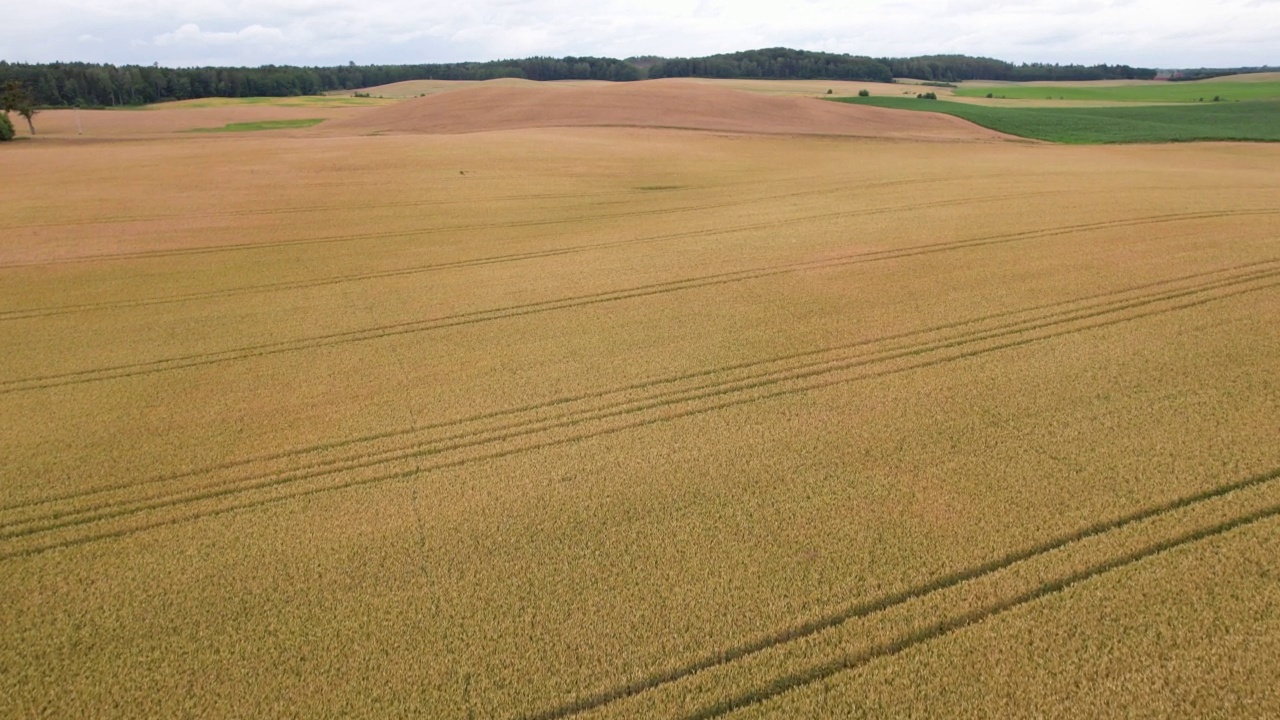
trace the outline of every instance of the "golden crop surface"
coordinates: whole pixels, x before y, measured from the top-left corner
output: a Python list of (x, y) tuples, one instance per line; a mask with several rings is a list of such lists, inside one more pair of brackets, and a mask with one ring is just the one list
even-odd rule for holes
[(455, 135), (343, 136), (317, 131), (84, 142), (41, 138), (0, 149), (7, 182), (0, 215), (0, 717), (416, 716), (442, 718), (916, 716), (1270, 716), (1280, 707), (1280, 146), (1067, 147), (987, 140), (918, 141), (745, 135), (630, 128), (529, 129)]

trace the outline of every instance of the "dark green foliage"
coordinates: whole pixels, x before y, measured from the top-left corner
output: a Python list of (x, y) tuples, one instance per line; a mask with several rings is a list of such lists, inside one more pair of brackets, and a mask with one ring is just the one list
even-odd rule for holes
[(658, 61), (648, 68), (648, 78), (681, 77), (799, 79), (831, 79), (891, 82), (893, 77), (887, 65), (870, 58), (839, 54), (793, 50), (785, 48), (764, 49), (694, 58), (669, 58)]
[(18, 80), (10, 79), (4, 81), (0, 94), (0, 111), (6, 114), (12, 111), (17, 113), (26, 120), (31, 133), (35, 134), (33, 118), (39, 112), (35, 97), (28, 85)]
[(1260, 66), (1262, 67), (1216, 68), (1184, 69), (1175, 72), (1167, 79), (1172, 82), (1201, 80), (1232, 75), (1280, 71), (1280, 67)]
[(1123, 66), (1098, 65), (1094, 66), (1034, 64), (1015, 65), (999, 60), (955, 55), (873, 59), (848, 55), (772, 48), (696, 58), (648, 59), (648, 77), (684, 77), (806, 79), (822, 78), (890, 82), (893, 77), (909, 77), (924, 80), (936, 86), (949, 86), (962, 80), (1014, 80), (1019, 81), (1129, 79), (1148, 79), (1156, 76), (1156, 70)]
[(162, 101), (217, 97), (282, 97), (319, 94), (327, 91), (348, 90), (410, 80), (431, 79), (454, 80), (486, 80), (507, 76), (537, 80), (585, 79), (622, 81), (639, 79), (642, 71), (617, 59), (579, 57), (552, 58), (536, 57), (480, 63), (314, 67), (263, 66), (256, 68), (167, 68), (156, 66), (119, 66), (82, 63), (12, 64), (0, 61), (0, 84), (15, 80), (32, 87), (37, 106), (70, 106), (97, 107), (147, 104)]
[(929, 81), (952, 83), (967, 80), (1042, 81), (1070, 80), (1151, 79), (1157, 75), (1156, 69), (1136, 68), (1124, 65), (1098, 65), (1092, 66), (1045, 64), (1039, 63), (1016, 65), (995, 59), (954, 55), (936, 55), (910, 58), (882, 59), (895, 77), (906, 77)]
[(863, 89), (858, 92), (858, 96), (861, 97), (870, 97), (870, 93), (868, 89)]
[(1280, 124), (1274, 120), (1280, 115), (1280, 100), (1231, 103), (1078, 108), (1012, 108), (975, 105), (953, 102), (918, 103), (908, 98), (876, 97), (872, 98), (833, 98), (838, 101), (892, 108), (947, 113), (1006, 134), (1055, 142), (1080, 144), (1177, 142), (1186, 141), (1280, 141)]
[(13, 140), (15, 134), (15, 130), (8, 116), (4, 113), (0, 113), (0, 142)]
[(695, 58), (661, 58), (649, 56), (624, 61), (610, 58), (578, 57), (538, 57), (477, 63), (311, 67), (265, 66), (254, 68), (170, 68), (130, 65), (120, 66), (83, 63), (11, 64), (0, 60), (0, 82), (19, 80), (31, 87), (37, 106), (94, 107), (147, 104), (160, 101), (216, 97), (282, 97), (348, 90), (410, 80), (484, 80), (507, 77), (541, 80), (583, 79), (621, 81), (666, 77), (831, 79), (891, 82), (896, 75), (945, 84), (966, 80), (1075, 80), (1151, 78), (1156, 71), (1126, 66), (1092, 66), (1032, 64), (1015, 65), (997, 60), (956, 55), (876, 59), (851, 55), (774, 48)]

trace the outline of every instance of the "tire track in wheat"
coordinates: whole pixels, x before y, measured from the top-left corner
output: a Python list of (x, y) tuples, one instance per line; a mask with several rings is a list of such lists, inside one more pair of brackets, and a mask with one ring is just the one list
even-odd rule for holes
[[(545, 219), (482, 223), (456, 226), (442, 226), (432, 225), (422, 228), (389, 232), (345, 234), (313, 238), (304, 238), (253, 243), (241, 243), (89, 255), (2, 264), (0, 269), (61, 265), (116, 260), (134, 260), (250, 250), (264, 250), (286, 247), (423, 236), (448, 233), (565, 225), (596, 221), (701, 212), (711, 210), (754, 205), (781, 200), (848, 192), (850, 188), (837, 186), (763, 196), (668, 208), (653, 208), (615, 213), (599, 213), (591, 215)], [(919, 181), (890, 181), (875, 185), (915, 184)], [(945, 204), (964, 204), (965, 198), (941, 202)], [(1042, 191), (1031, 195), (1054, 195), (1060, 191)]]
[[(0, 226), (0, 231), (12, 231), (143, 222), (157, 222), (287, 215), (332, 211), (399, 209), (458, 205), (474, 206), (474, 198), (453, 199), (415, 200), (366, 204), (353, 208), (336, 207), (332, 204), (194, 213), (129, 215), (105, 218)], [(977, 175), (903, 179), (847, 184), (860, 176), (836, 176), (820, 174), (785, 178), (786, 183), (809, 182), (823, 179), (834, 186), (765, 197), (759, 201), (790, 197), (897, 187), (989, 180), (989, 176)], [(578, 192), (520, 194), (486, 196), (484, 202), (488, 204), (499, 202), (539, 202), (548, 200), (632, 196), (645, 191), (639, 187), (614, 190), (592, 190), (588, 196)], [(706, 186), (682, 186), (672, 189), (703, 191), (767, 184), (756, 180), (722, 181)], [(47, 214), (53, 214), (61, 208), (49, 207), (42, 209)], [(1022, 177), (1047, 177), (1047, 172)], [(449, 188), (438, 188), (442, 193)]]
[[(1002, 338), (1189, 296), (1280, 276), (1280, 267), (1266, 271), (1259, 271), (1198, 286), (1106, 303), (1088, 308), (1075, 308), (922, 344), (906, 344), (858, 354), (762, 372), (726, 381), (712, 381), (584, 410), (572, 410), (557, 416), (522, 419), (480, 431), (458, 427), (459, 432), (398, 448), (290, 468), (284, 474), (270, 473), (234, 481), (241, 484), (234, 487), (224, 485), (201, 489), (205, 494), (257, 489), (360, 469), (401, 460), (415, 460), (424, 456), (459, 450), (532, 435), (543, 431), (721, 395), (755, 389), (857, 367), (867, 366), (996, 338)], [(132, 507), (122, 507), (116, 504), (47, 518), (47, 524), (34, 528), (0, 528), (0, 540), (174, 504), (171, 497), (138, 499)], [(189, 497), (204, 499), (204, 495), (196, 494)], [(191, 493), (191, 488), (182, 488), (182, 492)]]
[[(81, 312), (140, 307), (311, 288), (350, 282), (398, 277), (450, 270), (546, 258), (612, 248), (655, 243), (693, 237), (712, 237), (756, 230), (763, 230), (837, 218), (854, 218), (896, 213), (912, 209), (945, 207), (990, 202), (1006, 202), (1012, 198), (1008, 195), (990, 196), (875, 208), (863, 210), (827, 212), (784, 219), (727, 226), (712, 229), (675, 232), (623, 240), (600, 242), (535, 251), (513, 253), (381, 271), (352, 273), (309, 280), (289, 281), (141, 299), (110, 301), (5, 311), (0, 311), (0, 321), (36, 318)], [(394, 234), (339, 236), (345, 239), (378, 239), (399, 235)], [(1032, 193), (1014, 196), (1020, 198), (1036, 195)], [(406, 231), (407, 236), (418, 231)]]
[[(354, 208), (329, 205), (302, 205), (290, 207), (174, 214), (143, 214), (79, 220), (0, 226), (0, 231), (12, 231), (135, 223), (205, 220), (227, 218), (268, 217), (334, 211), (348, 211)], [(362, 204), (355, 208), (361, 211), (463, 205), (474, 205), (475, 201), (469, 198), (414, 201), (405, 201)], [(582, 193), (548, 193), (495, 196), (485, 198), (485, 203), (504, 202), (538, 202), (560, 199), (581, 199)], [(607, 197), (634, 194), (634, 190), (594, 191), (590, 197)], [(47, 208), (46, 212), (53, 213), (57, 208)]]
[(1104, 222), (1068, 228), (1059, 228), (859, 253), (820, 260), (799, 262), (662, 282), (622, 289), (490, 309), (471, 311), (427, 320), (411, 321), (220, 351), (40, 376), (0, 381), (0, 394), (94, 382), (238, 361), (247, 359), (385, 338), (627, 300), (803, 272), (1036, 239), (1041, 239), (1091, 230), (1126, 227), (1209, 218), (1280, 214), (1280, 210), (1265, 209), (1210, 213), (1193, 213)]
[[(129, 517), (145, 512), (169, 509), (261, 491), (278, 492), (275, 496), (233, 505), (237, 508), (254, 507), (321, 492), (370, 484), (402, 476), (398, 472), (389, 476), (321, 483), (314, 487), (293, 489), (289, 486), (409, 459), (419, 464), (423, 458), (448, 452), (500, 444), (508, 441), (532, 439), (532, 443), (459, 459), (445, 459), (433, 465), (418, 465), (423, 470), (436, 470), (581, 440), (768, 399), (931, 366), (1089, 330), (1197, 306), (1235, 296), (1280, 286), (1276, 271), (1192, 289), (1186, 289), (1108, 309), (1097, 309), (1055, 321), (1042, 319), (1039, 324), (983, 333), (981, 337), (953, 338), (926, 346), (906, 347), (879, 357), (847, 360), (838, 367), (818, 367), (736, 382), (732, 387), (714, 386), (671, 397), (658, 397), (588, 411), (580, 415), (554, 420), (536, 419), (533, 424), (497, 432), (449, 445), (416, 447), (392, 457), (385, 456), (306, 474), (287, 474), (249, 480), (238, 485), (199, 489), (181, 494), (152, 498), (127, 506), (104, 507), (39, 525), (29, 523), (5, 531), (5, 539), (10, 541), (44, 533)], [(538, 437), (555, 430), (571, 430), (577, 425), (619, 418), (625, 421), (619, 425), (539, 442)], [(903, 358), (913, 360), (906, 365), (849, 377), (826, 377), (843, 370), (876, 365)], [(1182, 303), (1173, 307), (1150, 309), (1134, 315), (1115, 315), (1129, 309), (1180, 299)], [(627, 416), (651, 410), (672, 412), (625, 422)], [(915, 361), (915, 357), (958, 348), (963, 352)], [(992, 346), (967, 349), (963, 347), (992, 339), (1000, 341)], [(1059, 326), (1091, 319), (1100, 320), (1076, 328)], [(1050, 330), (1037, 336), (1018, 337), (1035, 328)], [(1268, 284), (1239, 287), (1245, 282), (1271, 279)], [(1189, 298), (1225, 288), (1227, 292)], [(794, 387), (778, 385), (807, 381)], [(194, 515), (190, 519), (205, 516), (207, 512)]]
[[(468, 416), (452, 420), (386, 431), (288, 450), (283, 452), (252, 456), (224, 462), (198, 469), (156, 477), (140, 482), (133, 481), (0, 507), (0, 513), (143, 486), (194, 478), (233, 468), (292, 458), (393, 438), (421, 435), (433, 430), (467, 427), (484, 421), (512, 417), (589, 400), (603, 399), (611, 396), (746, 370), (894, 341), (924, 336), (999, 319), (1076, 306), (1188, 281), (1210, 278), (1232, 272), (1256, 270), (1280, 262), (1278, 258), (1247, 263), (1135, 285), (1112, 291), (1032, 306), (1008, 310), (922, 328), (864, 339), (852, 342), (644, 380), (620, 386), (553, 398), (535, 403)], [(0, 529), (12, 523), (0, 522)]]
[[(866, 619), (1063, 550), (1095, 538), (1103, 538), (1117, 531), (1199, 506), (1241, 491), (1263, 487), (1280, 480), (1280, 467), (1270, 471), (1149, 506), (1066, 533), (992, 559), (877, 598), (854, 603), (836, 611), (720, 649), (673, 668), (627, 683), (587, 695), (548, 709), (519, 716), (521, 720), (562, 720), (685, 680), (699, 673), (730, 665), (774, 649), (812, 637), (854, 621)], [(933, 639), (995, 613), (972, 611), (961, 619), (937, 624), (898, 642), (783, 678), (776, 678), (755, 691), (728, 699), (691, 716), (704, 719), (715, 717), (828, 677), (912, 645)], [(1178, 545), (1187, 538), (1201, 539), (1244, 524), (1280, 514), (1280, 506), (1273, 506), (1226, 521), (1205, 530), (1193, 531), (1081, 571), (1059, 581), (1042, 584), (1030, 599), (1050, 594), (1049, 587), (1060, 589)], [(1015, 598), (994, 602), (993, 606), (1009, 609), (1030, 600)]]
[(799, 689), (915, 647), (939, 639), (970, 626), (1014, 610), (1031, 603), (1060, 593), (1072, 587), (1174, 550), (1270, 519), (1280, 517), (1280, 503), (1227, 520), (1206, 528), (1191, 530), (1172, 538), (1152, 543), (1139, 550), (1126, 553), (1078, 572), (1045, 581), (1037, 587), (1012, 597), (999, 599), (942, 620), (888, 642), (878, 644), (866, 650), (815, 666), (800, 672), (776, 678), (756, 690), (719, 701), (703, 709), (685, 716), (686, 720), (711, 720)]

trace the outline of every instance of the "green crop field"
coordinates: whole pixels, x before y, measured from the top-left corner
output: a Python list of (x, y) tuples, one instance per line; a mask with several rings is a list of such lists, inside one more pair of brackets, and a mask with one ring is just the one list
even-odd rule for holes
[(1022, 137), (1071, 144), (1146, 143), (1199, 141), (1280, 141), (1280, 101), (1122, 107), (1052, 108), (1007, 108), (909, 98), (873, 97), (832, 98), (836, 101), (896, 109), (946, 113), (994, 130)]
[(219, 128), (200, 128), (183, 131), (186, 132), (247, 132), (268, 130), (297, 129), (311, 127), (323, 122), (325, 118), (312, 118), (308, 119), (270, 120), (262, 121), (229, 123)]
[(1215, 96), (1225, 101), (1275, 99), (1280, 98), (1280, 81), (1242, 82), (1208, 80), (1144, 85), (1081, 86), (1057, 84), (1023, 84), (994, 87), (961, 87), (953, 93), (961, 97), (986, 97), (989, 93), (998, 98), (1036, 100), (1051, 99), (1082, 101), (1104, 101), (1162, 103), (1182, 103), (1211, 102)]

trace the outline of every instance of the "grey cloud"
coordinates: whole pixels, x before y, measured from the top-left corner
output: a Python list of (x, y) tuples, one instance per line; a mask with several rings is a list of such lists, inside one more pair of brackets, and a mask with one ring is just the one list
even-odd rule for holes
[(1117, 62), (1163, 66), (1280, 63), (1274, 39), (1280, 31), (1280, 3), (1261, 0), (1227, 0), (1209, 5), (1184, 5), (1171, 13), (1168, 3), (1151, 0), (1032, 0), (1028, 2), (953, 0), (944, 4), (911, 0), (800, 0), (787, 6), (714, 0), (651, 0), (641, 3), (612, 0), (475, 0), (468, 2), (385, 0), (51, 0), (15, 5), (0, 32), (0, 58), (13, 61), (79, 60), (122, 63), (158, 61), (167, 65), (380, 62), (434, 62), (495, 59), (535, 54), (628, 56), (637, 54), (696, 55), (777, 45), (879, 56), (955, 52), (998, 57), (1014, 61)]

